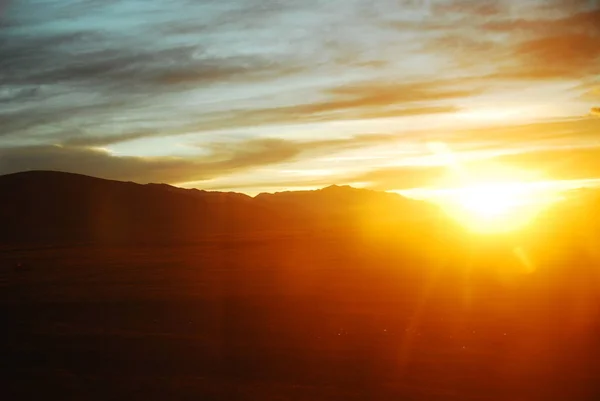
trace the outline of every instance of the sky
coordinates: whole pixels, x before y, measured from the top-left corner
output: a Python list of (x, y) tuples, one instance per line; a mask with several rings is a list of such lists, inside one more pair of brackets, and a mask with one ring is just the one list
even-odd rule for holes
[(141, 183), (156, 182), (214, 190), (234, 190), (250, 194), (345, 184), (382, 190), (416, 192), (456, 186), (457, 166), (463, 176), (537, 183), (598, 183), (600, 169), (600, 0), (377, 0), (307, 0), (299, 1), (263, 0), (0, 0), (0, 175), (27, 170), (58, 170)]

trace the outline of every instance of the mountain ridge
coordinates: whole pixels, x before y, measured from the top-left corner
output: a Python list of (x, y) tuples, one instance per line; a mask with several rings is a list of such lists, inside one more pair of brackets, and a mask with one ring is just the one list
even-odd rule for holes
[(0, 230), (0, 239), (11, 242), (84, 240), (95, 242), (173, 241), (193, 240), (213, 235), (265, 232), (269, 231), (286, 232), (297, 230), (339, 230), (343, 227), (357, 229), (369, 224), (397, 224), (405, 230), (411, 224), (421, 224), (423, 219), (435, 218), (437, 212), (434, 206), (396, 194), (336, 185), (313, 191), (288, 191), (251, 197), (245, 194), (181, 188), (166, 184), (141, 184), (57, 171), (33, 170), (0, 176), (0, 218), (3, 224)]

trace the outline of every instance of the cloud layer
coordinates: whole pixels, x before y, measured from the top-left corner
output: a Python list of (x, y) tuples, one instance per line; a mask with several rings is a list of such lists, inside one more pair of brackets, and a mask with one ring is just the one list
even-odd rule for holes
[(16, 147), (0, 149), (0, 174), (7, 174), (25, 170), (53, 170), (80, 173), (110, 179), (128, 180), (143, 183), (154, 182), (171, 183), (206, 180), (239, 171), (293, 160), (303, 155), (325, 154), (372, 145), (391, 143), (398, 141), (398, 137), (390, 135), (363, 135), (354, 137), (339, 139), (307, 141), (296, 141), (274, 138), (254, 139), (230, 142), (214, 142), (197, 146), (204, 151), (202, 156), (188, 157), (138, 157), (114, 155), (103, 149), (75, 146), (49, 145)]
[[(531, 154), (532, 164), (513, 157), (502, 161), (530, 169), (546, 164), (540, 149), (558, 152), (589, 146), (598, 128), (597, 68), (600, 64), (600, 5), (594, 1), (509, 1), (434, 0), (427, 2), (312, 0), (297, 2), (263, 0), (206, 2), (182, 0), (168, 1), (23, 0), (1, 3), (0, 10), (0, 173), (32, 169), (55, 169), (143, 182), (190, 182), (240, 176), (239, 186), (260, 187), (265, 181), (252, 175), (260, 167), (312, 169), (324, 155), (340, 159), (326, 168), (335, 172), (322, 180), (368, 182), (381, 189), (413, 188), (435, 181), (443, 172), (437, 167), (423, 168), (415, 152), (426, 158), (431, 156), (423, 145), (431, 141), (444, 141), (458, 151), (479, 152), (493, 158), (503, 154)], [(594, 175), (595, 163), (585, 162), (585, 173), (553, 169), (555, 176)], [(339, 160), (363, 151), (363, 165)], [(495, 112), (520, 116), (518, 120), (494, 118)], [(398, 153), (388, 151), (390, 146), (404, 149)], [(306, 182), (315, 182), (315, 177), (303, 177)], [(397, 159), (410, 154), (411, 160)]]

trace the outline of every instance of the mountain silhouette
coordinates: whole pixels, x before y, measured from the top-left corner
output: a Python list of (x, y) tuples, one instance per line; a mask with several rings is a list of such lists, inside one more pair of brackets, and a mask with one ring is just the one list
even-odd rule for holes
[(4, 242), (115, 242), (194, 241), (208, 236), (281, 231), (356, 228), (367, 221), (371, 224), (398, 224), (402, 229), (436, 219), (440, 215), (436, 208), (424, 202), (408, 199), (397, 194), (358, 189), (347, 186), (334, 186), (314, 191), (300, 191), (258, 195), (254, 198), (243, 194), (231, 192), (216, 192), (180, 188), (165, 184), (140, 184), (102, 179), (78, 174), (50, 171), (30, 171), (0, 176), (0, 239)]
[(255, 199), (265, 204), (281, 207), (292, 208), (298, 213), (303, 213), (328, 219), (346, 219), (352, 216), (362, 216), (371, 220), (392, 221), (401, 220), (406, 221), (412, 219), (427, 219), (433, 217), (439, 217), (439, 211), (429, 203), (404, 197), (398, 194), (344, 186), (333, 185), (322, 189), (310, 191), (292, 191), (273, 193), (261, 193)]
[(164, 185), (142, 185), (130, 182), (113, 181), (76, 174), (45, 171), (33, 171), (0, 176), (0, 191), (2, 195), (0, 213), (1, 222), (0, 237), (3, 241), (53, 241), (129, 242), (142, 241), (174, 241), (195, 239), (208, 234), (220, 234), (246, 230), (260, 226), (266, 228), (274, 216), (259, 206), (250, 204), (244, 195), (237, 194), (211, 193), (181, 189)]
[[(521, 236), (461, 236), (435, 206), (395, 194), (336, 185), (313, 191), (282, 192), (251, 197), (242, 194), (185, 189), (163, 184), (136, 184), (60, 172), (32, 171), (0, 177), (0, 312), (9, 330), (2, 330), (3, 390), (12, 399), (61, 399), (77, 390), (73, 399), (85, 399), (90, 394), (100, 394), (97, 399), (115, 399), (114, 394), (132, 394), (118, 399), (229, 399), (242, 382), (253, 384), (243, 390), (262, 399), (284, 398), (313, 387), (306, 399), (439, 399), (439, 394), (449, 394), (450, 399), (480, 399), (493, 393), (502, 401), (515, 394), (538, 400), (595, 400), (600, 356), (600, 308), (598, 266), (597, 191), (575, 192), (568, 203), (559, 204), (536, 222), (536, 229)], [(289, 394), (269, 389), (270, 382), (289, 390)]]

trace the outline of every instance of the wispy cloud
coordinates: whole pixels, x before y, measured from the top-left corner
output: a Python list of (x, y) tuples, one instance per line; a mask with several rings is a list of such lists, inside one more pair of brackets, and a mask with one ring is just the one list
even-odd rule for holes
[(565, 180), (591, 179), (600, 177), (600, 147), (590, 147), (580, 148), (575, 147), (571, 148), (554, 149), (508, 155), (497, 158), (497, 161), (523, 169), (540, 172), (550, 179)]
[(348, 180), (352, 182), (360, 182), (367, 183), (369, 188), (380, 190), (399, 190), (433, 186), (440, 184), (447, 178), (449, 172), (445, 166), (429, 166), (427, 167), (407, 166), (405, 167), (398, 167), (374, 169), (363, 174), (351, 177)]
[[(461, 98), (480, 93), (480, 89), (457, 87), (446, 81), (428, 81), (426, 82), (362, 82), (332, 88), (324, 91), (325, 99), (287, 106), (257, 109), (233, 110), (227, 113), (229, 124), (242, 125), (254, 125), (280, 123), (291, 123), (317, 121), (324, 121), (402, 116), (408, 116), (454, 112), (459, 108), (451, 104), (434, 104), (430, 103)], [(227, 123), (216, 120), (216, 126), (222, 125)]]
[[(476, 177), (478, 172), (484, 170), (491, 165), (513, 171), (521, 171), (512, 175), (513, 179), (518, 181), (535, 179), (552, 180), (573, 180), (596, 179), (600, 176), (600, 148), (596, 147), (563, 149), (559, 148), (544, 150), (534, 150), (526, 152), (509, 154), (490, 158), (466, 162), (460, 166), (467, 175), (471, 174)], [(374, 169), (363, 174), (349, 177), (339, 181), (352, 182), (362, 182), (370, 188), (382, 190), (402, 190), (420, 188), (449, 188), (469, 184), (460, 180), (448, 166), (441, 165), (431, 166), (406, 166)], [(502, 179), (510, 179), (512, 176), (506, 176)]]
[(459, 150), (469, 149), (474, 150), (496, 149), (500, 151), (547, 147), (573, 146), (574, 142), (581, 145), (589, 145), (595, 143), (600, 126), (600, 121), (594, 118), (584, 117), (572, 117), (574, 118), (552, 119), (532, 123), (518, 124), (508, 124), (471, 129), (458, 129), (441, 132), (432, 132), (427, 136), (433, 141), (442, 141)]
[(204, 152), (196, 156), (180, 157), (136, 157), (115, 155), (104, 149), (78, 146), (32, 146), (0, 148), (0, 174), (7, 174), (24, 170), (55, 170), (71, 172), (78, 172), (105, 178), (129, 180), (146, 183), (151, 182), (173, 183), (205, 180), (263, 166), (272, 165), (296, 159), (302, 155), (306, 157), (321, 154), (330, 154), (350, 149), (357, 149), (370, 146), (396, 142), (400, 140), (399, 136), (389, 135), (360, 135), (352, 137), (328, 140), (296, 141), (272, 138), (253, 139), (238, 141), (202, 143), (196, 146)]
[[(349, 150), (371, 150), (400, 140), (409, 145), (438, 139), (463, 150), (497, 149), (497, 154), (570, 145), (587, 146), (597, 131), (597, 110), (593, 107), (588, 118), (540, 122), (532, 115), (527, 124), (511, 125), (511, 121), (494, 121), (497, 127), (473, 128), (453, 117), (471, 109), (512, 107), (514, 102), (499, 103), (509, 82), (517, 85), (513, 96), (521, 103), (543, 103), (548, 117), (567, 106), (581, 116), (596, 102), (596, 67), (600, 61), (600, 7), (592, 2), (559, 0), (523, 2), (504, 0), (493, 1), (447, 0), (416, 2), (382, 0), (377, 3), (309, 0), (301, 2), (223, 0), (218, 2), (149, 0), (144, 2), (71, 0), (67, 2), (23, 0), (9, 2), (0, 16), (0, 138), (0, 173), (33, 168), (60, 169), (119, 179), (170, 182), (199, 181), (292, 161), (310, 163), (314, 155)], [(379, 189), (427, 184), (441, 173), (436, 169), (426, 171), (411, 167), (397, 171), (366, 163), (361, 174), (343, 174), (343, 165), (335, 176), (350, 180), (372, 181)], [(162, 149), (146, 149), (159, 136)], [(200, 144), (179, 154), (182, 143)], [(130, 149), (115, 154), (100, 147)], [(159, 157), (138, 157), (133, 154), (179, 155)], [(367, 127), (361, 131), (347, 126), (360, 123)], [(235, 129), (236, 141), (223, 140)], [(355, 132), (373, 133), (356, 137)]]
[(53, 146), (34, 146), (0, 150), (0, 173), (4, 174), (26, 170), (53, 170), (80, 173), (109, 179), (128, 180), (143, 183), (153, 182), (168, 183), (175, 183), (193, 180), (199, 181), (262, 165), (285, 160), (293, 156), (288, 149), (275, 145), (263, 144), (263, 145), (222, 155), (213, 154), (206, 158), (116, 156), (105, 150), (88, 148)]
[[(13, 136), (27, 131), (41, 140), (44, 136), (36, 135), (36, 129), (42, 128), (55, 134), (48, 137), (48, 142), (66, 145), (93, 146), (102, 146), (149, 137), (182, 135), (191, 132), (210, 131), (251, 126), (368, 119), (444, 114), (456, 112), (460, 109), (450, 102), (480, 93), (482, 89), (474, 86), (470, 88), (461, 87), (450, 81), (435, 80), (419, 82), (361, 82), (325, 89), (319, 94), (321, 100), (282, 106), (232, 108), (228, 110), (187, 115), (184, 121), (163, 116), (164, 110), (156, 110), (156, 114), (133, 101), (129, 103), (108, 98), (97, 104), (82, 104), (42, 112), (26, 109), (19, 112), (0, 114), (0, 119), (5, 129), (4, 134)], [(114, 116), (125, 106), (133, 113), (115, 120)], [(147, 115), (136, 115), (148, 111)]]
[(595, 67), (600, 56), (597, 44), (600, 39), (600, 7), (590, 8), (590, 2), (571, 3), (551, 2), (531, 2), (525, 7), (514, 2), (499, 2), (488, 10), (476, 7), (470, 2), (457, 1), (445, 4), (446, 8), (456, 11), (459, 23), (453, 28), (447, 26), (439, 31), (425, 47), (429, 51), (446, 53), (455, 63), (457, 67), (466, 68), (495, 80), (550, 80), (581, 79), (596, 73)]

